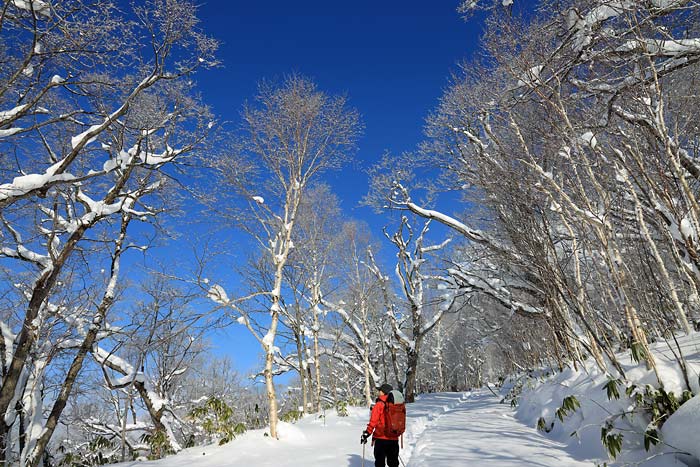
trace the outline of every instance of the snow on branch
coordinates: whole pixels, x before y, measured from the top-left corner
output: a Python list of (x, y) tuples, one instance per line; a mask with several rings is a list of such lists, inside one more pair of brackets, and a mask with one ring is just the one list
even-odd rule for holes
[[(320, 348), (320, 355), (326, 355), (330, 357), (340, 361), (346, 364), (350, 368), (355, 371), (359, 375), (364, 375), (364, 367), (359, 363), (351, 357), (342, 353), (338, 352), (333, 352), (332, 350), (324, 348)], [(374, 381), (380, 381), (379, 377), (372, 365), (370, 365), (368, 369), (371, 377)]]
[(52, 268), (51, 258), (47, 255), (43, 255), (30, 250), (25, 246), (21, 234), (7, 222), (5, 222), (5, 226), (12, 235), (17, 245), (15, 249), (5, 246), (0, 249), (0, 255), (5, 257), (14, 258), (33, 263), (39, 266), (43, 271), (47, 271)]
[(426, 247), (422, 247), (421, 250), (422, 253), (428, 253), (441, 250), (442, 249), (446, 247), (452, 240), (453, 239), (449, 238), (445, 240), (442, 243)]
[(1, 320), (0, 321), (0, 330), (2, 341), (2, 348), (4, 352), (2, 356), (0, 356), (2, 359), (2, 364), (3, 374), (5, 374), (5, 371), (11, 362), (13, 357), (14, 345), (17, 335), (13, 333), (7, 323)]
[(499, 244), (496, 240), (488, 236), (483, 232), (479, 230), (471, 228), (462, 222), (442, 212), (425, 208), (412, 201), (406, 188), (398, 182), (396, 182), (392, 191), (393, 195), (392, 200), (392, 204), (396, 207), (406, 209), (421, 217), (428, 219), (435, 220), (465, 236), (469, 240), (482, 244), (487, 244), (500, 250), (504, 250), (503, 246)]
[(325, 331), (320, 331), (318, 335), (319, 339), (322, 340), (342, 342), (352, 348), (356, 353), (360, 357), (364, 356), (364, 350), (362, 346), (361, 348), (360, 342), (351, 336), (345, 333), (341, 332), (335, 334)]
[[(145, 78), (134, 88), (129, 96), (125, 100), (120, 107), (104, 118), (102, 122), (91, 126), (85, 131), (71, 138), (72, 152), (60, 163), (70, 163), (76, 154), (82, 150), (85, 146), (91, 142), (102, 132), (118, 119), (126, 113), (132, 101), (143, 91), (154, 84), (160, 77), (156, 74), (152, 74)], [(66, 168), (63, 164), (61, 168)]]
[(393, 313), (387, 313), (391, 323), (394, 334), (403, 347), (413, 350), (415, 350), (415, 340), (408, 337), (405, 333), (401, 328), (399, 321)]
[(105, 370), (104, 375), (110, 388), (121, 388), (129, 385), (136, 381), (145, 382), (145, 376), (129, 363), (112, 352), (108, 352), (97, 345), (93, 347), (92, 353), (96, 361), (103, 366), (111, 369), (123, 375), (121, 378), (114, 379)]
[(97, 218), (110, 216), (122, 210), (123, 206), (127, 204), (133, 204), (133, 199), (126, 197), (121, 197), (112, 203), (106, 203), (104, 200), (96, 201), (79, 189), (76, 197), (86, 208), (86, 213), (80, 220), (78, 224), (83, 225), (91, 223)]
[(45, 271), (51, 268), (51, 258), (47, 255), (42, 255), (32, 251), (20, 244), (14, 249), (7, 247), (2, 247), (0, 250), (0, 255), (25, 261), (37, 264)]
[[(292, 354), (286, 356), (282, 356), (279, 352), (276, 352), (273, 360), (274, 364), (272, 371), (273, 376), (280, 376), (287, 373), (291, 371), (295, 371), (301, 373), (299, 369), (299, 365), (295, 363), (296, 355)], [(258, 371), (260, 372), (250, 375), (253, 379), (265, 376), (264, 375), (264, 371)], [(280, 349), (274, 348), (278, 351)]]
[(211, 287), (207, 293), (207, 298), (215, 302), (220, 305), (225, 306), (229, 305), (230, 300), (225, 290), (222, 286), (216, 284)]
[(341, 306), (334, 304), (330, 302), (324, 298), (321, 299), (321, 304), (325, 307), (331, 312), (338, 314), (342, 318), (345, 323), (352, 331), (358, 339), (363, 339), (364, 334), (361, 330), (359, 325), (356, 321), (352, 319), (348, 312)]
[(489, 244), (493, 241), (487, 237), (482, 231), (470, 228), (465, 224), (452, 217), (438, 211), (423, 208), (411, 201), (407, 201), (405, 205), (412, 212), (424, 218), (436, 220), (446, 226), (460, 233), (470, 240), (476, 242)]
[(629, 40), (615, 50), (620, 53), (637, 52), (641, 52), (652, 55), (657, 56), (675, 57), (688, 54), (696, 54), (700, 53), (700, 38), (684, 39), (661, 39), (639, 38), (640, 39)]
[(591, 44), (592, 40), (593, 31), (598, 29), (603, 22), (616, 18), (621, 15), (631, 7), (633, 7), (635, 2), (628, 0), (609, 0), (611, 1), (602, 2), (584, 14), (575, 9), (570, 9), (568, 17), (568, 27), (575, 33), (573, 46), (574, 50), (579, 51)]
[[(90, 429), (92, 434), (120, 437), (122, 432), (141, 432), (146, 431), (152, 428), (148, 423), (141, 421), (137, 421), (132, 423), (128, 423), (124, 426), (120, 425), (106, 423), (95, 418), (84, 419), (79, 421)], [(135, 445), (131, 444), (128, 437), (124, 440), (134, 449), (142, 449), (149, 452), (150, 448), (147, 444), (139, 445)]]
[[(174, 149), (166, 145), (165, 151), (158, 154), (140, 150), (141, 140), (133, 147), (126, 151), (121, 151), (116, 158), (107, 160), (103, 165), (101, 173), (91, 169), (86, 176), (77, 177), (66, 171), (86, 145), (96, 140), (98, 136), (116, 122), (126, 113), (132, 101), (146, 89), (163, 77), (156, 74), (152, 74), (141, 81), (126, 98), (120, 107), (105, 117), (101, 123), (92, 125), (82, 132), (71, 138), (71, 151), (62, 158), (47, 168), (44, 173), (25, 174), (14, 178), (13, 182), (0, 185), (0, 203), (7, 205), (34, 192), (45, 190), (53, 184), (65, 182), (75, 182), (87, 178), (108, 173), (119, 168), (123, 169), (133, 162), (135, 158), (141, 164), (146, 166), (157, 167), (170, 162), (187, 150), (188, 148)], [(8, 122), (16, 119), (27, 111), (26, 104), (9, 110), (0, 112), (0, 127)], [(0, 130), (0, 138), (9, 136), (23, 130), (15, 127)], [(59, 84), (52, 79), (51, 86)], [(164, 123), (173, 116), (167, 116)], [(147, 130), (145, 136), (154, 130)], [(109, 145), (103, 145), (107, 150)]]
[(0, 111), (0, 127), (4, 126), (9, 123), (13, 120), (19, 115), (26, 111), (29, 108), (30, 104), (22, 104), (24, 105), (17, 106), (12, 109), (5, 111)]
[(40, 0), (10, 0), (12, 5), (19, 9), (24, 10), (31, 12), (35, 15), (40, 15), (44, 17), (50, 17), (51, 15), (50, 5), (44, 1)]
[(0, 201), (12, 198), (19, 198), (29, 193), (43, 188), (57, 182), (74, 181), (75, 177), (69, 173), (58, 173), (58, 170), (61, 166), (61, 161), (48, 167), (43, 174), (28, 174), (13, 178), (13, 183), (8, 183), (0, 185)]
[(460, 268), (451, 268), (447, 271), (457, 282), (460, 286), (480, 292), (494, 299), (513, 313), (525, 316), (541, 316), (547, 314), (542, 308), (526, 304), (513, 298), (511, 292), (503, 284), (501, 280), (484, 278)]

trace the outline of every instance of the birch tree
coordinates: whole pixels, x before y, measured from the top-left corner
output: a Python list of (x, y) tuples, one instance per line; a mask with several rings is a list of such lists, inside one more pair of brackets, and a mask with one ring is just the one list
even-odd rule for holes
[(269, 322), (263, 335), (253, 327), (247, 312), (240, 305), (242, 298), (230, 299), (221, 285), (210, 288), (209, 296), (233, 312), (258, 340), (265, 355), (264, 375), (269, 404), (270, 436), (277, 438), (277, 403), (273, 377), (273, 367), (277, 350), (275, 343), (283, 305), (283, 273), (288, 264), (300, 205), (311, 182), (326, 170), (338, 168), (352, 154), (361, 127), (357, 113), (348, 107), (346, 98), (329, 96), (317, 89), (316, 85), (307, 78), (291, 75), (279, 87), (268, 82), (261, 82), (255, 101), (245, 105), (242, 113), (243, 129), (235, 151), (219, 161), (225, 189), (234, 188), (249, 207), (238, 214), (239, 225), (249, 232), (262, 250), (273, 274), (272, 287), (268, 290), (257, 292), (268, 300)]
[[(345, 242), (344, 229), (337, 231), (343, 225), (338, 198), (331, 191), (329, 185), (319, 184), (310, 189), (301, 204), (298, 225), (294, 240), (295, 247), (292, 253), (292, 268), (298, 278), (296, 287), (293, 287), (295, 307), (304, 310), (304, 326), (300, 334), (302, 338), (311, 337), (309, 357), (300, 355), (300, 364), (311, 378), (308, 384), (304, 384), (304, 374), (300, 375), (302, 379), (302, 389), (304, 401), (313, 401), (314, 411), (321, 411), (321, 395), (322, 391), (321, 378), (322, 371), (320, 334), (322, 325), (321, 304), (324, 297), (323, 292), (331, 288), (330, 284), (338, 283), (338, 276), (343, 269), (341, 264), (337, 264), (346, 247)], [(313, 397), (306, 397), (306, 391)]]

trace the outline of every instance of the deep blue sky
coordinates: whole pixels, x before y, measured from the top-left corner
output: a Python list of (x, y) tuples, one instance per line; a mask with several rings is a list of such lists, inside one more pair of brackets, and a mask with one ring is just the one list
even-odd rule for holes
[(204, 30), (222, 42), (220, 54), (224, 68), (204, 72), (198, 77), (207, 101), (224, 120), (237, 121), (243, 101), (254, 96), (257, 83), (262, 79), (280, 77), (291, 72), (298, 72), (315, 80), (322, 90), (330, 94), (347, 93), (352, 106), (359, 110), (366, 128), (357, 157), (358, 166), (345, 169), (342, 174), (330, 174), (326, 177), (343, 201), (344, 208), (360, 219), (368, 215), (368, 208), (356, 208), (357, 202), (366, 193), (367, 183), (362, 171), (386, 150), (397, 152), (413, 149), (422, 136), (423, 119), (435, 105), (458, 61), (474, 52), (481, 26), (475, 21), (465, 23), (456, 11), (458, 0), (427, 1), (423, 0), (359, 0), (348, 2), (309, 0), (230, 1), (210, 0), (200, 6)]
[[(435, 106), (458, 62), (474, 53), (482, 27), (476, 19), (465, 23), (456, 11), (458, 0), (357, 0), (350, 2), (307, 0), (288, 1), (272, 0), (264, 1), (210, 0), (201, 4), (199, 12), (203, 29), (223, 43), (219, 55), (223, 62), (223, 68), (202, 72), (198, 77), (204, 97), (221, 119), (237, 124), (242, 103), (255, 95), (256, 85), (261, 79), (281, 77), (290, 72), (298, 72), (315, 80), (321, 90), (331, 94), (345, 93), (361, 114), (365, 127), (355, 165), (325, 177), (339, 196), (346, 214), (351, 217), (368, 221), (375, 235), (381, 235), (381, 227), (390, 222), (388, 217), (376, 216), (368, 207), (359, 207), (358, 203), (368, 190), (364, 170), (386, 150), (396, 153), (413, 149), (421, 139), (424, 118)], [(242, 326), (225, 331), (228, 336), (216, 338), (215, 344), (235, 348), (231, 352), (237, 367), (243, 371), (252, 368), (258, 360), (259, 346)]]

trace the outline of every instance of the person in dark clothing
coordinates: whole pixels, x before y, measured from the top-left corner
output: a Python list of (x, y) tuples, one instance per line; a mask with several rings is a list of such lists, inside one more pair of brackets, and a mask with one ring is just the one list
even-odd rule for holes
[(378, 389), (379, 395), (371, 411), (370, 421), (361, 436), (361, 443), (365, 444), (370, 435), (372, 436), (372, 444), (374, 447), (375, 467), (399, 467), (399, 444), (398, 437), (388, 435), (385, 430), (385, 422), (384, 411), (388, 396), (393, 389), (391, 385), (384, 383)]

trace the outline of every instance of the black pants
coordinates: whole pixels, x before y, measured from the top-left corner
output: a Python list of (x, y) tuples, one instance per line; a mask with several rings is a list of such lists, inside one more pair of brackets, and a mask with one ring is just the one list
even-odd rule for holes
[(374, 439), (374, 447), (375, 467), (399, 467), (399, 441), (397, 440)]

